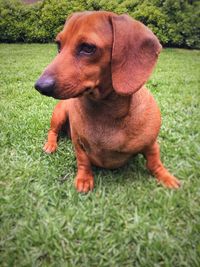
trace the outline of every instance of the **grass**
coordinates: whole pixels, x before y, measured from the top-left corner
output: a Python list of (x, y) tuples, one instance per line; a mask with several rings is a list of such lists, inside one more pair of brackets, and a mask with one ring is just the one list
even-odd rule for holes
[(33, 89), (33, 85), (43, 69), (52, 59), (56, 52), (55, 46), (48, 44), (10, 45), (0, 44), (0, 74), (1, 78), (0, 91), (0, 188), (1, 192), (0, 207), (1, 220), (0, 237), (0, 266), (61, 266), (110, 267), (135, 266), (153, 267), (200, 266), (200, 162), (199, 113), (200, 91), (199, 86), (200, 52), (178, 49), (165, 49), (161, 55), (156, 70), (148, 84), (161, 108), (163, 119), (163, 124), (159, 139), (161, 146), (162, 158), (168, 169), (182, 181), (182, 189), (175, 191), (167, 190), (156, 184), (155, 179), (151, 177), (144, 167), (144, 160), (140, 155), (131, 161), (128, 165), (118, 170), (111, 171), (94, 168), (96, 186), (93, 192), (85, 195), (77, 193), (72, 185), (76, 170), (76, 161), (70, 141), (62, 139), (57, 153), (53, 155), (47, 155), (42, 152), (42, 147), (47, 134), (51, 113), (56, 101), (40, 95)]

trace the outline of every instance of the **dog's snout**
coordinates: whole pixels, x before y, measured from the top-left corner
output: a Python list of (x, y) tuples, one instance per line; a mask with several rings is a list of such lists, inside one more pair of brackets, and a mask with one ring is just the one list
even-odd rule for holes
[(44, 76), (40, 77), (36, 82), (35, 85), (35, 89), (41, 93), (45, 95), (49, 96), (53, 95), (53, 93), (55, 85), (55, 79), (51, 76)]

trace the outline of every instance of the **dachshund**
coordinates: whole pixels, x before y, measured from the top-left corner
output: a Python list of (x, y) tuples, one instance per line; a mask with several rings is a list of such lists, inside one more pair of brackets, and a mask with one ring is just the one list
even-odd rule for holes
[(161, 124), (161, 117), (159, 109), (151, 93), (146, 89), (145, 85), (153, 70), (162, 47), (153, 32), (143, 24), (126, 15), (117, 15), (111, 12), (97, 11), (76, 12), (68, 18), (62, 31), (57, 35), (56, 40), (58, 47), (58, 54), (52, 62), (44, 71), (35, 84), (35, 88), (42, 94), (53, 98), (60, 99), (53, 112), (50, 129), (48, 133), (48, 139), (44, 147), (44, 152), (51, 153), (56, 151), (58, 135), (63, 126), (68, 126), (68, 134), (72, 140), (76, 156), (77, 166), (77, 172), (75, 180), (75, 186), (78, 192), (88, 192), (94, 188), (94, 176), (92, 170), (92, 165), (112, 169), (120, 167), (126, 163), (132, 155), (140, 153), (145, 156), (147, 169), (156, 177), (158, 182), (169, 188), (178, 188), (180, 184), (179, 180), (169, 173), (162, 163), (160, 157), (160, 151), (157, 139)]

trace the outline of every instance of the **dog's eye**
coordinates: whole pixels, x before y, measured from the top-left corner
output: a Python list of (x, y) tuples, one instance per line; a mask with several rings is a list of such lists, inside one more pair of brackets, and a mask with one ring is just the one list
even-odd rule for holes
[(96, 50), (96, 46), (91, 44), (83, 43), (80, 45), (79, 52), (80, 54), (89, 55), (94, 54)]
[(60, 53), (61, 49), (61, 43), (58, 41), (56, 41), (56, 42), (58, 53)]

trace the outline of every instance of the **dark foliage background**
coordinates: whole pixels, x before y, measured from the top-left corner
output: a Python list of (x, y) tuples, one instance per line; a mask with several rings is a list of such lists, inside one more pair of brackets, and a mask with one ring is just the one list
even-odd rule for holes
[(31, 5), (27, 5), (17, 0), (0, 0), (0, 42), (39, 42), (43, 43), (52, 41), (57, 33), (61, 30), (66, 19), (69, 14), (76, 11), (91, 10), (106, 10), (115, 12), (119, 14), (127, 13), (134, 18), (139, 20), (152, 29), (153, 31), (158, 37), (163, 45), (168, 46), (195, 48), (200, 48), (200, 1), (196, 0), (113, 0), (109, 1), (105, 0), (59, 0), (44, 0)]

